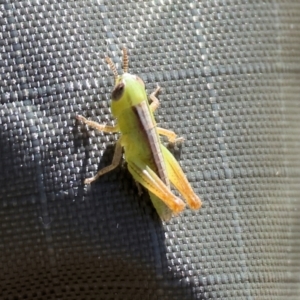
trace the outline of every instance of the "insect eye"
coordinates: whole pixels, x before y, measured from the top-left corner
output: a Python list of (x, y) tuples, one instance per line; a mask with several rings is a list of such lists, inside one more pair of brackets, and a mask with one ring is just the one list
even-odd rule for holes
[(112, 92), (112, 100), (115, 101), (119, 100), (123, 94), (125, 85), (123, 82), (120, 82), (114, 89)]

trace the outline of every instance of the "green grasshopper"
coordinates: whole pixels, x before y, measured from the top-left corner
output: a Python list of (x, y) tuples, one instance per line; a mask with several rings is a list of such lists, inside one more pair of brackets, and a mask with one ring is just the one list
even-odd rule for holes
[(160, 89), (159, 85), (156, 89), (149, 97), (151, 104), (149, 104), (144, 82), (138, 76), (128, 73), (128, 60), (127, 49), (123, 47), (123, 74), (119, 76), (116, 67), (110, 58), (106, 56), (106, 61), (114, 74), (115, 84), (111, 97), (111, 111), (117, 122), (116, 126), (111, 126), (91, 121), (80, 115), (76, 118), (90, 127), (104, 132), (111, 133), (119, 132), (121, 135), (116, 144), (114, 155), (111, 165), (103, 168), (93, 177), (85, 179), (85, 184), (90, 184), (101, 176), (117, 167), (120, 163), (122, 156), (122, 148), (124, 148), (125, 158), (129, 171), (137, 183), (141, 185), (149, 191), (150, 198), (157, 212), (162, 220), (167, 221), (174, 215), (179, 214), (185, 207), (185, 203), (179, 198), (173, 194), (170, 188), (170, 182), (176, 187), (191, 208), (195, 210), (201, 208), (201, 201), (192, 189), (192, 188), (178, 163), (166, 147), (161, 144), (159, 135), (166, 136), (171, 144), (182, 140), (172, 131), (157, 127), (153, 114), (159, 105), (159, 101), (156, 96)]

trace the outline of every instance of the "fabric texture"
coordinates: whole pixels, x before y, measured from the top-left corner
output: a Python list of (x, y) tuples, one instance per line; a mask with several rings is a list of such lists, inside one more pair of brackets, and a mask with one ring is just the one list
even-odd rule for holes
[[(207, 1), (163, 0), (141, 1), (119, 1), (0, 0), (0, 7), (0, 256), (0, 299), (152, 299), (299, 299), (300, 291), (299, 219), (300, 131), (300, 1), (247, 1), (233, 0)], [(184, 143), (171, 149), (180, 163), (196, 193), (204, 201), (201, 211), (186, 210), (166, 224), (160, 221), (146, 192), (140, 197), (125, 163), (90, 186), (83, 185), (83, 180), (111, 162), (117, 135), (97, 132), (75, 121), (77, 113), (100, 123), (114, 123), (109, 108), (113, 77), (103, 58), (108, 54), (120, 70), (122, 46), (127, 46), (129, 54), (129, 71), (138, 75), (145, 81), (148, 94), (159, 84), (162, 88), (159, 98), (162, 103), (155, 116), (160, 126), (174, 131), (185, 139)]]

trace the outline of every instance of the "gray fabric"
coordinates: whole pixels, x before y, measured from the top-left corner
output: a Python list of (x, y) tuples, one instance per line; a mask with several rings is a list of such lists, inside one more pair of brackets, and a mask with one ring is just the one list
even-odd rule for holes
[[(38, 1), (34, 0), (16, 1), (2, 0), (0, 6), (1, 23), (0, 42), (0, 258), (0, 299), (299, 299), (299, 180), (300, 8), (299, 1), (170, 1)], [(149, 93), (159, 84), (163, 88), (160, 96), (161, 106), (156, 115), (160, 126), (174, 130), (186, 141), (173, 149), (195, 191), (203, 199), (203, 208), (197, 212), (187, 210), (167, 224), (161, 224), (146, 193), (139, 198), (135, 184), (124, 164), (89, 187), (84, 186), (83, 180), (111, 162), (116, 136), (93, 131), (75, 122), (75, 114), (82, 114), (90, 119), (108, 123), (113, 122), (109, 108), (110, 92), (113, 86), (113, 78), (103, 59), (106, 53), (120, 66), (122, 44), (129, 48), (130, 70), (144, 79)]]

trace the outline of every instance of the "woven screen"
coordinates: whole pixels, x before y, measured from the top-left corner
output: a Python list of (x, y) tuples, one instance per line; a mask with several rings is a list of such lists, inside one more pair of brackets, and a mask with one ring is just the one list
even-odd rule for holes
[[(299, 299), (300, 291), (300, 179), (300, 1), (207, 0), (199, 1), (154, 0), (150, 1), (101, 0), (71, 1), (49, 0), (0, 0), (0, 295), (0, 300), (89, 299), (155, 299), (159, 300), (222, 299)], [(139, 197), (137, 187), (124, 163), (88, 187), (82, 181), (111, 163), (118, 134), (99, 133), (76, 121), (75, 116), (80, 114), (91, 120), (109, 124), (114, 123), (110, 110), (110, 95), (115, 80), (104, 59), (108, 54), (121, 71), (121, 51), (123, 46), (128, 47), (130, 72), (138, 75), (144, 80), (149, 94), (159, 85), (162, 89), (159, 97), (161, 104), (155, 116), (159, 126), (172, 130), (185, 139), (183, 143), (170, 148), (181, 165), (196, 193), (204, 202), (200, 211), (187, 210), (167, 223), (161, 222), (146, 191)]]

